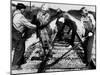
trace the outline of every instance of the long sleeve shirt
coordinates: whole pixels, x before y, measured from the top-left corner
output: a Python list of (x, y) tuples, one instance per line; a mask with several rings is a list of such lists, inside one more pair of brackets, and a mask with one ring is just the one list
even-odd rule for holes
[(93, 16), (94, 15), (88, 14), (86, 17), (82, 17), (81, 19), (81, 23), (82, 21), (85, 27), (86, 28), (90, 29), (89, 28), (91, 29), (93, 25), (93, 28), (95, 28), (95, 20)]
[(13, 15), (13, 25), (15, 29), (21, 32), (23, 32), (25, 26), (32, 29), (36, 28), (36, 26), (30, 23), (24, 16), (24, 14), (23, 16), (20, 10), (16, 10)]
[(39, 11), (37, 15), (37, 19), (39, 20), (42, 25), (48, 23), (48, 21), (50, 17), (51, 16), (47, 13), (43, 14), (45, 13), (41, 11)]

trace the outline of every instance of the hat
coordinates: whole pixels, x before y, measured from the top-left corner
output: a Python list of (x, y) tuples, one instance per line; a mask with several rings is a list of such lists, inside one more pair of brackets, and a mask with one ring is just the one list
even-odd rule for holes
[(57, 12), (61, 12), (62, 11), (59, 7), (57, 10)]
[(83, 10), (87, 12), (88, 12), (87, 8), (85, 7), (83, 7), (80, 9), (83, 13)]
[(86, 7), (82, 7), (80, 10), (86, 9)]
[(81, 15), (86, 16), (88, 13), (88, 11), (86, 7), (83, 7), (79, 10), (81, 10)]
[(18, 3), (16, 7), (18, 9), (26, 9), (26, 6), (24, 4), (20, 3)]
[(50, 8), (48, 4), (44, 4), (41, 6), (42, 10), (48, 10)]

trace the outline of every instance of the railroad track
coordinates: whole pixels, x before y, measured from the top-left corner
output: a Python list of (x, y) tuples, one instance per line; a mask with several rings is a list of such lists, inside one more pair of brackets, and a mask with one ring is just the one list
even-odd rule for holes
[[(48, 68), (47, 68), (46, 72), (61, 71), (66, 71), (77, 70), (86, 69), (86, 66), (85, 65), (82, 61), (78, 56), (75, 50), (71, 50), (66, 57), (66, 54), (59, 62)], [(37, 59), (33, 60), (29, 60), (26, 64), (22, 65), (22, 68), (24, 69), (20, 70), (13, 70), (12, 72), (13, 74), (22, 73), (36, 73), (38, 68), (39, 63), (40, 65), (41, 60), (35, 60)], [(54, 47), (53, 52), (56, 53), (52, 56), (54, 57), (48, 61), (48, 65), (49, 64), (55, 61), (55, 59), (58, 59), (60, 57), (70, 49), (66, 48), (68, 47), (62, 46), (64, 44), (59, 44), (55, 46)], [(34, 57), (34, 55), (33, 53), (31, 56), (31, 58), (33, 54)]]

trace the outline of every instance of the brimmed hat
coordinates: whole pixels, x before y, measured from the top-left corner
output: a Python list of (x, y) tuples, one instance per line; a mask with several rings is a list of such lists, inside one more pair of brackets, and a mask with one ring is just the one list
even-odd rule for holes
[(18, 9), (26, 9), (26, 6), (24, 4), (20, 3), (18, 3), (16, 7)]

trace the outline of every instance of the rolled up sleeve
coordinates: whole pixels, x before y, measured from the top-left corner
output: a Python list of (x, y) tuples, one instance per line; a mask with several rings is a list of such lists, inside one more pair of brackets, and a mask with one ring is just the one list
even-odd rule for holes
[(32, 24), (23, 16), (22, 15), (20, 19), (22, 20), (20, 20), (22, 24), (29, 28), (33, 29), (36, 28), (36, 25)]

